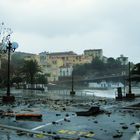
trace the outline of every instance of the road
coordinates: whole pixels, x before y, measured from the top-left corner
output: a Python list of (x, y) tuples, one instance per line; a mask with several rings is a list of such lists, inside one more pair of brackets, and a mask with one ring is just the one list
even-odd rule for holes
[[(87, 96), (83, 97), (79, 96), (75, 98), (70, 98), (72, 97), (67, 98), (62, 96), (50, 96), (46, 99), (42, 95), (37, 98), (36, 97), (30, 101), (18, 102), (14, 105), (9, 106), (1, 105), (1, 109), (5, 111), (10, 108), (12, 110), (16, 113), (42, 113), (43, 117), (42, 121), (27, 121), (23, 120), (19, 121), (15, 120), (15, 117), (0, 117), (0, 139), (5, 140), (27, 140), (50, 139), (54, 139), (54, 136), (58, 136), (66, 139), (70, 139), (91, 140), (111, 140), (115, 139), (124, 140), (128, 140), (132, 138), (138, 130), (136, 129), (135, 124), (140, 123), (140, 112), (138, 108), (134, 110), (133, 108), (123, 108), (134, 103), (139, 102), (139, 99), (132, 101), (115, 101), (114, 99), (98, 98), (92, 96), (88, 97)], [(87, 110), (95, 104), (98, 104), (101, 108), (105, 109), (108, 113), (103, 113), (96, 116), (91, 116), (87, 117), (81, 116), (76, 116), (75, 112), (78, 111)], [(23, 134), (25, 135), (21, 135), (21, 131), (27, 132)], [(41, 99), (39, 101), (39, 97), (42, 97)], [(106, 100), (106, 102), (103, 101)]]

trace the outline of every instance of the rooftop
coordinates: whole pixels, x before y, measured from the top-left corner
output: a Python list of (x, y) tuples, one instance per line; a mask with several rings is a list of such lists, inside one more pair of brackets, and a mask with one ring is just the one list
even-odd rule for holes
[(59, 52), (49, 53), (49, 55), (54, 56), (67, 55), (78, 55), (72, 51), (67, 51), (69, 52)]
[(87, 49), (89, 50), (84, 50), (84, 52), (89, 51), (102, 51), (102, 49)]

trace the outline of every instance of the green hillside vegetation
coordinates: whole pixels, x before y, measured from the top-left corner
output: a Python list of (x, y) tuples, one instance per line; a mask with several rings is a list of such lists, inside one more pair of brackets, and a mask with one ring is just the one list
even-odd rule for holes
[(74, 68), (74, 74), (80, 76), (88, 76), (92, 75), (93, 76), (98, 76), (96, 77), (100, 76), (111, 75), (116, 75), (124, 73), (128, 73), (128, 65), (121, 65), (121, 62), (111, 57), (112, 58), (108, 58), (106, 63), (101, 60), (97, 59), (95, 59), (91, 62), (93, 63), (91, 63), (80, 65), (76, 65)]

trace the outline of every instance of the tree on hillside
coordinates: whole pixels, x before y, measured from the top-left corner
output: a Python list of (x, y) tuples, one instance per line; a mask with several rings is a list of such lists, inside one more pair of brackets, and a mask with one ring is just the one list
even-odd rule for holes
[(35, 80), (36, 84), (42, 84), (42, 87), (44, 84), (48, 84), (48, 82), (47, 75), (45, 74), (37, 74)]
[(12, 83), (16, 83), (17, 87), (18, 89), (19, 87), (19, 85), (22, 81), (23, 83), (23, 81), (22, 77), (18, 76), (14, 76), (16, 77), (13, 77), (11, 81)]
[(93, 59), (91, 63), (91, 68), (95, 70), (103, 70), (104, 69), (104, 65), (103, 61), (99, 60), (101, 59), (95, 58), (97, 59)]
[(132, 74), (140, 75), (140, 63), (139, 63), (135, 65), (132, 70), (131, 73)]
[(88, 76), (96, 77), (96, 76), (98, 77), (108, 75), (122, 74), (122, 72), (125, 72), (125, 74), (128, 66), (126, 65), (121, 65), (121, 62), (111, 57), (109, 58), (108, 59), (106, 63), (105, 63), (101, 60), (97, 58), (92, 60), (92, 62), (88, 64), (78, 65), (75, 66), (74, 69), (75, 74), (81, 76), (85, 76), (90, 77)]
[(120, 61), (115, 59), (111, 57), (109, 58), (108, 59), (106, 65), (107, 72), (111, 74), (120, 74), (123, 72), (121, 71), (126, 71), (126, 65), (121, 65), (121, 62)]
[(18, 72), (19, 68), (21, 68), (22, 64), (23, 66), (24, 61), (25, 61), (23, 57), (20, 57), (20, 55), (14, 54), (11, 56), (11, 66), (12, 64), (16, 71), (17, 70)]
[(75, 65), (73, 71), (74, 75), (81, 76), (86, 75), (87, 70), (85, 69), (87, 69), (89, 65), (88, 64), (84, 64), (82, 65)]
[[(21, 59), (15, 55), (13, 54), (11, 55), (10, 68), (10, 76), (11, 84), (14, 83), (16, 83), (15, 80), (16, 79), (20, 77), (21, 80), (22, 77), (20, 73), (20, 69), (23, 64), (24, 59), (23, 58)], [(1, 66), (0, 71), (0, 80), (1, 78), (0, 83), (2, 87), (3, 87), (7, 86), (7, 54), (2, 54), (0, 53)]]
[(37, 61), (35, 60), (25, 60), (21, 69), (22, 73), (25, 75), (26, 81), (30, 83), (30, 84), (34, 84), (35, 80), (35, 75), (39, 72), (41, 72), (41, 67), (39, 66)]
[(133, 81), (140, 82), (140, 63), (138, 63), (135, 65), (134, 66), (131, 71), (131, 78)]
[(120, 61), (113, 59), (115, 58), (110, 57), (109, 59), (108, 57), (107, 64), (108, 68), (117, 68), (121, 66), (121, 65)]
[[(0, 76), (1, 81), (0, 82), (2, 87), (6, 87), (7, 85), (7, 60), (6, 59), (2, 59), (1, 62)], [(12, 71), (10, 74), (10, 78), (12, 75)]]

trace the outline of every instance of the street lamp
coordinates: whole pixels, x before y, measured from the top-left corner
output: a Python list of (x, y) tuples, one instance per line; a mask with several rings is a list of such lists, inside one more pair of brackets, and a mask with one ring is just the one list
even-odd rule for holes
[[(18, 44), (15, 42), (11, 42), (10, 40), (10, 36), (12, 32), (11, 29), (7, 28), (4, 28), (1, 32), (1, 36), (3, 33), (2, 42), (0, 48), (0, 50), (4, 53), (8, 53), (7, 72), (7, 92), (5, 96), (4, 95), (2, 99), (3, 103), (13, 103), (15, 101), (15, 97), (11, 95), (10, 90), (10, 58), (11, 52), (14, 52), (17, 47), (18, 49)], [(4, 25), (3, 23), (2, 25)]]
[(74, 86), (74, 74), (72, 69), (72, 78), (71, 76), (72, 80), (71, 83), (72, 81), (71, 85), (72, 83), (71, 87), (72, 86), (71, 88), (70, 95), (75, 95)]
[(126, 93), (126, 98), (129, 99), (134, 99), (135, 98), (135, 94), (133, 92), (132, 94), (131, 83), (131, 76), (130, 65), (130, 61), (129, 63), (129, 78), (128, 76), (129, 84), (129, 90), (127, 94)]
[(131, 79), (130, 66), (130, 61), (129, 63), (129, 93), (127, 94), (132, 94), (131, 85)]

